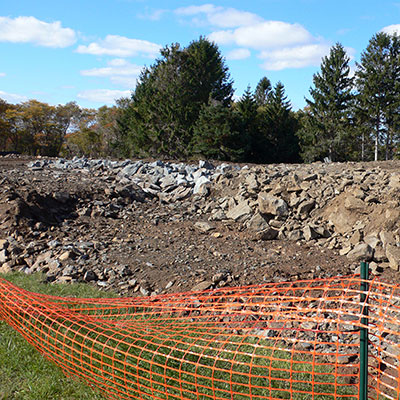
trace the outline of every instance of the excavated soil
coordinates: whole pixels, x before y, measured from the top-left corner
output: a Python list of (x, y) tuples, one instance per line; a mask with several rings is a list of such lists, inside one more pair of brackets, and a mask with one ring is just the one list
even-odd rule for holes
[[(207, 217), (191, 198), (184, 201), (165, 204), (154, 198), (138, 199), (119, 197), (107, 203), (107, 189), (110, 179), (100, 173), (52, 172), (45, 170), (34, 171), (26, 167), (29, 158), (0, 157), (0, 238), (10, 243), (12, 259), (7, 263), (11, 270), (22, 270), (29, 273), (39, 270), (46, 273), (49, 283), (64, 275), (64, 282), (87, 281), (104, 288), (116, 290), (125, 295), (148, 295), (154, 293), (169, 293), (223, 286), (250, 285), (291, 280), (322, 278), (353, 273), (358, 264), (339, 254), (337, 250), (327, 248), (303, 241), (275, 240), (257, 240), (254, 234), (237, 222), (214, 221), (212, 230), (204, 232), (195, 227), (196, 222), (207, 221)], [(387, 267), (382, 273), (382, 279), (400, 282), (400, 273)], [(379, 163), (380, 167), (398, 171), (400, 167), (398, 163)], [(38, 257), (46, 258), (46, 268), (35, 268), (38, 264)], [(83, 211), (90, 206), (92, 210), (90, 214)], [(64, 273), (69, 266), (70, 273)], [(367, 169), (371, 164), (363, 164)]]

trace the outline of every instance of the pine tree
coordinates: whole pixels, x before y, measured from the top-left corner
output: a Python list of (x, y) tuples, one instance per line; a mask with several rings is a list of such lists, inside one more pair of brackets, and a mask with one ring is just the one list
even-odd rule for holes
[(258, 107), (265, 106), (268, 100), (268, 98), (272, 88), (270, 80), (266, 77), (263, 77), (259, 82), (256, 87), (255, 94), (255, 100)]
[(189, 44), (188, 48), (182, 48), (178, 43), (165, 47), (161, 52), (161, 56), (153, 66), (144, 69), (141, 74), (130, 104), (120, 118), (120, 123), (124, 144), (129, 148), (129, 152), (139, 155), (146, 155), (176, 157), (187, 157), (190, 148), (189, 144), (192, 140), (193, 128), (198, 118), (202, 107), (212, 100), (220, 102), (224, 106), (229, 106), (233, 92), (232, 83), (226, 66), (217, 46), (201, 36), (200, 39)]
[(385, 146), (385, 158), (387, 159), (391, 157), (394, 138), (399, 126), (400, 90), (400, 48), (399, 39), (396, 35), (392, 36), (385, 33), (378, 33), (372, 37), (366, 49), (361, 56), (361, 62), (357, 64), (356, 77), (356, 84), (358, 92), (357, 99), (357, 108), (360, 119), (363, 122), (362, 129), (366, 128), (372, 131), (374, 135), (374, 161), (378, 160), (379, 156), (379, 148), (383, 143)]
[(235, 104), (235, 111), (240, 122), (240, 131), (243, 138), (246, 138), (246, 143), (243, 155), (245, 161), (256, 162), (264, 162), (265, 149), (263, 145), (263, 140), (260, 135), (258, 109), (255, 97), (251, 91), (250, 85), (248, 86), (243, 95)]
[(266, 126), (269, 136), (272, 149), (272, 161), (287, 163), (299, 162), (299, 150), (298, 139), (296, 135), (298, 124), (294, 114), (291, 109), (290, 101), (288, 101), (285, 92), (284, 85), (280, 82), (278, 82), (271, 93), (265, 111), (265, 118)]
[(242, 97), (235, 103), (235, 108), (239, 115), (242, 121), (244, 131), (245, 130), (250, 131), (255, 128), (257, 115), (257, 105), (254, 96), (251, 91), (250, 86), (248, 86)]
[(248, 140), (241, 131), (241, 122), (239, 116), (229, 107), (223, 105), (222, 103), (211, 101), (208, 105), (203, 106), (198, 119), (194, 127), (194, 133), (191, 145), (193, 154), (211, 159), (229, 161), (244, 161), (246, 156), (246, 147), (248, 144)]
[(342, 44), (338, 43), (330, 49), (329, 56), (324, 57), (321, 64), (321, 70), (313, 76), (314, 87), (309, 89), (313, 100), (306, 99), (307, 107), (303, 116), (303, 125), (298, 134), (300, 139), (303, 159), (309, 161), (326, 157), (333, 161), (345, 160), (347, 155), (343, 151), (343, 143), (349, 140), (351, 117), (351, 109), (353, 100), (352, 87), (353, 81), (350, 75), (349, 59)]

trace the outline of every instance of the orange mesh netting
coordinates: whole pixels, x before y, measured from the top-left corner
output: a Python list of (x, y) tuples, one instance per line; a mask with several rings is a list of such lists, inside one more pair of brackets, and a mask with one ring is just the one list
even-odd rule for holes
[[(145, 298), (92, 299), (62, 298), (30, 293), (0, 278), (0, 318), (14, 328), (45, 356), (61, 367), (67, 375), (79, 377), (113, 399), (290, 399), (357, 398), (359, 390), (359, 347), (362, 310), (359, 276), (351, 276), (238, 288), (226, 288), (213, 291), (184, 293)], [(384, 398), (398, 400), (400, 392), (400, 286), (384, 283), (374, 278), (370, 283), (367, 298), (369, 310), (369, 373), (368, 382), (369, 398), (376, 399)]]

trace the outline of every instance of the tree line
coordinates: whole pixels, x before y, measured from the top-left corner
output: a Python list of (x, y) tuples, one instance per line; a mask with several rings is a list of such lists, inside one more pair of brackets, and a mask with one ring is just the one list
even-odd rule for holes
[(0, 99), (0, 150), (55, 156), (86, 155), (92, 157), (148, 157), (186, 159), (203, 158), (240, 162), (267, 163), (313, 161), (326, 159), (338, 161), (391, 159), (397, 156), (397, 148), (400, 136), (400, 41), (397, 35), (378, 33), (371, 38), (354, 70), (350, 69), (350, 58), (340, 43), (334, 45), (323, 59), (319, 70), (313, 77), (313, 82), (304, 110), (293, 111), (281, 81), (272, 86), (268, 77), (262, 77), (253, 91), (248, 87), (239, 99), (234, 98), (233, 83), (224, 59), (216, 44), (203, 37), (184, 47), (177, 43), (164, 47), (154, 64), (143, 69), (131, 97), (118, 100), (113, 108), (104, 106), (97, 110), (81, 108), (75, 102), (53, 106), (33, 100), (14, 105)]
[(117, 131), (117, 120), (118, 108), (103, 106), (96, 110), (79, 107), (75, 102), (70, 102), (64, 105), (53, 106), (36, 100), (31, 100), (17, 104), (12, 104), (0, 99), (0, 151), (11, 151), (31, 155), (62, 156), (81, 156), (85, 155), (90, 157), (107, 156), (118, 157), (115, 146)]

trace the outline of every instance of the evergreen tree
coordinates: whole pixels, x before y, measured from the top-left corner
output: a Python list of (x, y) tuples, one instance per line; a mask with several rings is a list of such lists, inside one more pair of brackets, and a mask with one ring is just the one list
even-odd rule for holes
[(137, 86), (130, 103), (119, 120), (123, 141), (129, 152), (138, 155), (147, 155), (175, 157), (188, 157), (189, 145), (192, 139), (193, 128), (199, 116), (200, 110), (211, 100), (217, 101), (227, 107), (230, 103), (233, 92), (231, 80), (226, 66), (217, 46), (201, 36), (198, 41), (194, 41), (186, 48), (181, 48), (179, 44), (165, 47), (161, 52), (161, 58), (152, 66), (143, 70), (139, 78)]
[(350, 75), (349, 59), (342, 44), (338, 43), (330, 49), (329, 56), (324, 57), (321, 64), (321, 71), (313, 75), (314, 88), (309, 88), (313, 100), (306, 99), (307, 107), (302, 119), (303, 125), (298, 134), (300, 139), (303, 159), (309, 161), (326, 157), (334, 161), (345, 160), (347, 155), (343, 151), (343, 143), (349, 140), (351, 110), (353, 100), (352, 87), (353, 81)]
[(357, 99), (357, 111), (359, 115), (359, 120), (362, 121), (361, 129), (367, 129), (373, 132), (374, 140), (374, 161), (378, 160), (379, 156), (379, 148), (383, 143), (385, 146), (385, 159), (391, 158), (394, 139), (399, 126), (400, 90), (400, 46), (399, 39), (396, 35), (392, 36), (385, 33), (378, 33), (372, 37), (366, 49), (361, 56), (361, 62), (357, 64), (356, 77), (356, 84), (358, 92)]
[[(236, 113), (238, 114), (238, 118), (240, 119), (241, 131), (251, 140), (252, 135), (256, 132), (258, 128), (257, 123), (257, 107), (256, 102), (254, 96), (251, 91), (250, 86), (248, 86), (243, 95), (235, 104), (234, 108)], [(249, 143), (249, 147), (251, 147), (251, 143)]]
[(263, 77), (259, 82), (257, 85), (255, 92), (255, 100), (258, 107), (265, 106), (268, 100), (268, 98), (272, 88), (270, 80), (266, 77)]
[(240, 131), (243, 138), (246, 138), (246, 142), (243, 155), (244, 159), (251, 162), (262, 162), (264, 150), (262, 144), (262, 138), (260, 137), (259, 124), (257, 105), (255, 98), (251, 91), (250, 86), (248, 86), (243, 95), (235, 104), (235, 108), (240, 124)]
[(298, 139), (296, 135), (298, 124), (294, 114), (291, 109), (291, 106), (285, 94), (284, 85), (280, 82), (278, 82), (271, 93), (270, 97), (265, 110), (265, 117), (266, 125), (269, 136), (272, 149), (272, 161), (288, 163), (299, 162), (299, 150)]
[(244, 161), (246, 156), (246, 148), (248, 145), (248, 140), (241, 131), (241, 121), (238, 114), (228, 107), (219, 102), (212, 101), (207, 105), (203, 106), (198, 119), (194, 127), (194, 133), (191, 145), (193, 154), (200, 155), (209, 159), (232, 161)]

